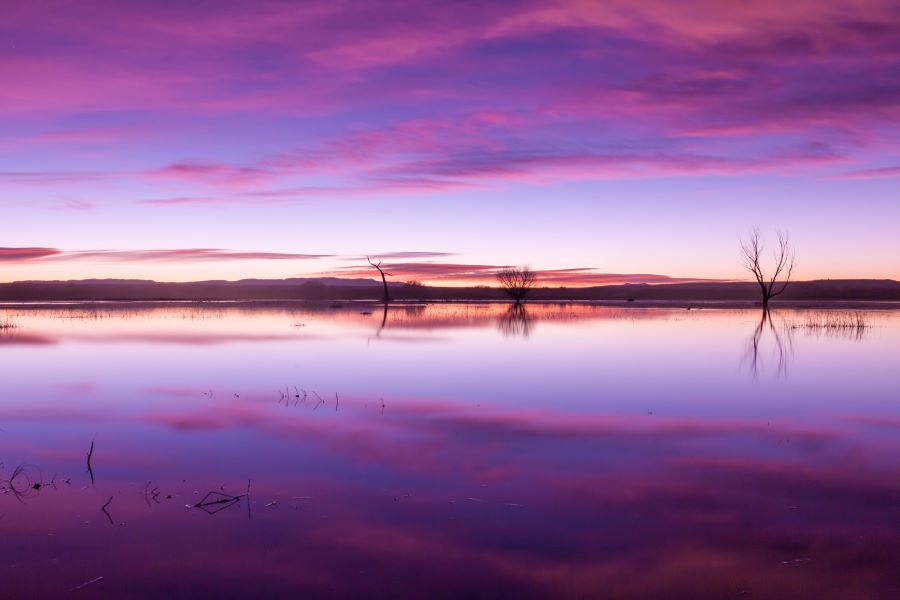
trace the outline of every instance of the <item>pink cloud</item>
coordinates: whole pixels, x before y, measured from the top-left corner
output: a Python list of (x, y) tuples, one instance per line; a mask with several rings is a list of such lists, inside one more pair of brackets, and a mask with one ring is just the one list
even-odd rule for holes
[[(900, 121), (897, 79), (900, 18), (892, 2), (872, 0), (861, 12), (854, 0), (802, 1), (788, 9), (768, 0), (745, 5), (614, 1), (601, 4), (566, 0), (549, 5), (529, 0), (456, 8), (419, 0), (401, 0), (385, 10), (362, 2), (317, 5), (232, 3), (212, 11), (185, 4), (162, 11), (104, 3), (78, 14), (21, 7), (7, 17), (17, 55), (0, 59), (0, 78), (18, 83), (0, 90), (0, 112), (41, 132), (16, 138), (59, 147), (58, 164), (68, 164), (66, 147), (85, 144), (123, 154), (102, 169), (0, 173), (0, 182), (15, 185), (98, 185), (123, 178), (150, 190), (131, 201), (158, 207), (286, 204), (322, 199), (413, 194), (616, 179), (818, 173), (854, 160)], [(152, 150), (122, 143), (132, 134), (157, 136)], [(891, 170), (863, 169), (847, 178), (893, 175)], [(95, 22), (117, 23), (116, 27), (97, 32)]]
[[(392, 252), (369, 255), (369, 258), (376, 259), (395, 259), (424, 258), (432, 258), (453, 256), (455, 253), (439, 252), (407, 251), (400, 251), (396, 252)], [(346, 260), (358, 261), (365, 260), (366, 257), (348, 257)]]
[(841, 179), (874, 179), (900, 177), (900, 166), (885, 167), (868, 169), (864, 169), (853, 171), (838, 175), (834, 178)]
[(51, 210), (66, 212), (83, 212), (95, 210), (96, 206), (94, 203), (82, 200), (69, 200), (59, 204), (55, 205), (51, 207)]
[(253, 166), (235, 166), (218, 163), (208, 163), (180, 162), (147, 172), (147, 176), (184, 181), (238, 187), (254, 184), (269, 178), (273, 173), (262, 168)]
[(0, 248), (0, 262), (16, 262), (36, 260), (68, 261), (87, 260), (112, 261), (227, 261), (250, 260), (307, 260), (323, 258), (331, 256), (326, 254), (312, 254), (241, 251), (197, 248), (193, 249), (157, 249), (135, 250), (91, 250), (67, 251), (51, 248)]
[(66, 252), (55, 256), (52, 260), (90, 260), (113, 261), (201, 261), (212, 260), (216, 261), (245, 260), (301, 260), (323, 258), (330, 255), (268, 252), (245, 252), (216, 249), (152, 249), (150, 250), (87, 250)]
[(129, 125), (125, 126), (103, 126), (87, 128), (67, 129), (50, 131), (25, 139), (21, 143), (32, 145), (60, 145), (65, 144), (88, 145), (96, 145), (115, 144), (150, 134), (151, 130), (145, 126)]
[(0, 247), (0, 262), (18, 262), (46, 258), (60, 255), (63, 251), (52, 248), (6, 248)]
[(66, 184), (90, 182), (106, 179), (112, 176), (112, 173), (95, 171), (30, 171), (8, 172), (0, 172), (0, 183), (6, 183), (30, 185), (41, 185), (54, 186)]
[[(501, 269), (511, 265), (497, 265), (425, 262), (401, 262), (399, 263), (387, 263), (383, 266), (396, 279), (422, 279), (435, 284), (445, 283), (496, 284), (496, 273)], [(624, 274), (608, 273), (585, 267), (536, 270), (539, 286), (560, 286), (573, 285), (577, 286), (604, 285), (631, 283), (677, 283), (713, 281), (695, 278), (679, 278), (655, 274)], [(347, 277), (371, 277), (372, 267), (361, 265), (341, 268), (322, 274)]]

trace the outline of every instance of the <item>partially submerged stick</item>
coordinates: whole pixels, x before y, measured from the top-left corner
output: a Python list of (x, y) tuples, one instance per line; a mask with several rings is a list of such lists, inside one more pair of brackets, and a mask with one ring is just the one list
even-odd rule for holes
[(107, 516), (111, 525), (115, 525), (113, 519), (110, 514), (106, 509), (111, 503), (113, 499), (113, 496), (110, 496), (110, 497), (105, 504), (101, 507), (101, 511)]
[(92, 439), (91, 445), (87, 457), (86, 462), (87, 466), (87, 470), (91, 480), (92, 486), (95, 482), (94, 475), (92, 469), (91, 461), (94, 449), (94, 444), (95, 440)]

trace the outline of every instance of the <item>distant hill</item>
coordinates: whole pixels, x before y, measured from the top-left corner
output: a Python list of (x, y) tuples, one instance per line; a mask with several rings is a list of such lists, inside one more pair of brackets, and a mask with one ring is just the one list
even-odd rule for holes
[[(111, 301), (160, 300), (183, 301), (220, 300), (379, 300), (382, 292), (381, 282), (367, 279), (313, 278), (295, 278), (280, 280), (203, 281), (182, 283), (169, 283), (141, 280), (29, 281), (0, 284), (0, 301), (13, 302), (36, 301)], [(529, 295), (529, 300), (562, 301), (710, 301), (752, 302), (759, 299), (755, 282), (704, 282), (699, 283), (613, 285), (582, 288), (537, 288)], [(817, 280), (792, 283), (777, 301), (900, 301), (900, 282), (892, 280)], [(491, 287), (442, 287), (410, 286), (400, 283), (391, 283), (391, 295), (398, 300), (501, 300), (505, 298), (501, 290)]]

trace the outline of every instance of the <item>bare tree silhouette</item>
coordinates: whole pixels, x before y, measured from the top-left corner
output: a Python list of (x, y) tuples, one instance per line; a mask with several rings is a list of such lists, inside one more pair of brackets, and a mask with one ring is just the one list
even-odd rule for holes
[(527, 266), (504, 268), (496, 273), (497, 280), (501, 287), (505, 292), (516, 304), (520, 304), (525, 298), (537, 282), (537, 274)]
[(386, 273), (383, 269), (381, 260), (377, 263), (372, 262), (372, 261), (368, 255), (366, 259), (370, 266), (378, 270), (382, 280), (383, 286), (383, 295), (382, 302), (390, 302), (391, 300), (389, 293), (388, 287), (386, 281), (386, 275), (391, 275), (390, 273)]
[(773, 252), (774, 263), (771, 275), (767, 275), (762, 264), (765, 244), (760, 235), (758, 226), (752, 232), (747, 240), (741, 240), (741, 246), (745, 268), (753, 274), (761, 292), (763, 310), (767, 310), (771, 299), (783, 293), (788, 286), (796, 260), (795, 253), (789, 239), (789, 235), (780, 231), (777, 233), (778, 241), (778, 248)]

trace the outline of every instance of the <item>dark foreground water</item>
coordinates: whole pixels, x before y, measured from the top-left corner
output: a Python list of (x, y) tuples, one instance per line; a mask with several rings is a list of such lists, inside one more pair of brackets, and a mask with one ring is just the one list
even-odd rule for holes
[(4, 597), (327, 597), (900, 598), (900, 311), (867, 311), (859, 328), (850, 312), (782, 310), (763, 320), (760, 311), (531, 306), (524, 312), (497, 305), (396, 307), (344, 306), (226, 305), (7, 307), (1, 312), (0, 346), (0, 593)]

